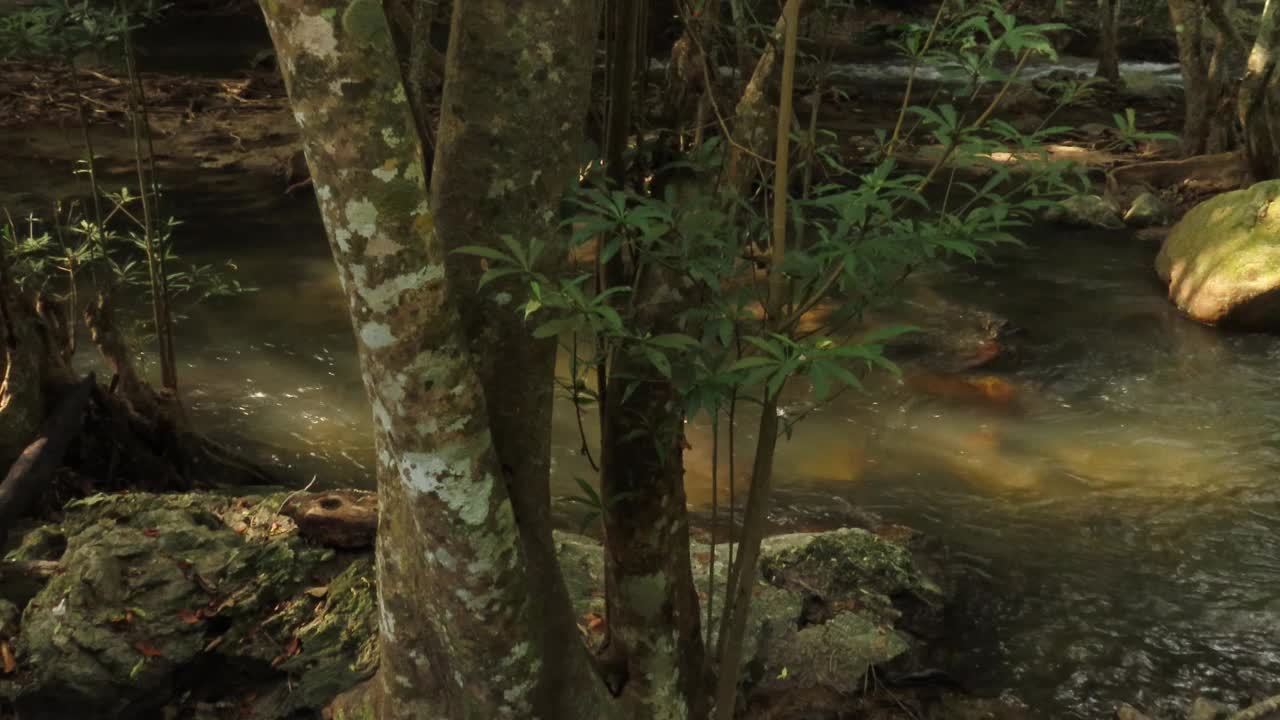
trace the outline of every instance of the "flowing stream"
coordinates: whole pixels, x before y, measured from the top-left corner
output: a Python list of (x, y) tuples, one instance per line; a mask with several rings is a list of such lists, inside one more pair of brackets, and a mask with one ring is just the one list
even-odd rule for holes
[[(808, 414), (778, 451), (778, 494), (770, 515), (779, 529), (836, 526), (864, 509), (941, 538), (988, 588), (955, 625), (952, 643), (968, 669), (960, 678), (979, 691), (1012, 690), (1046, 718), (1107, 718), (1118, 700), (1171, 709), (1201, 693), (1236, 702), (1280, 692), (1280, 394), (1276, 390), (1280, 337), (1221, 333), (1186, 321), (1166, 302), (1151, 269), (1156, 248), (1127, 234), (1037, 228), (1023, 249), (1005, 249), (990, 261), (912, 282), (903, 303), (917, 313), (962, 306), (992, 312), (1022, 328), (1016, 359), (999, 376), (1018, 394), (1016, 409), (950, 402), (914, 392), (887, 375), (814, 411), (801, 382), (788, 391), (785, 413)], [(283, 469), (299, 482), (371, 487), (371, 425), (346, 311), (313, 199), (282, 196), (279, 181), (223, 171), (167, 178), (167, 202), (185, 221), (180, 241), (188, 256), (208, 262), (234, 261), (239, 279), (259, 291), (197, 308), (179, 328), (180, 381), (197, 422), (220, 438)], [(575, 477), (591, 478), (571, 404), (561, 401), (555, 417), (554, 491), (575, 493)], [(688, 426), (687, 480), (691, 509), (703, 518), (711, 503), (709, 423), (695, 418)], [(15, 159), (4, 177), (64, 180), (66, 166)], [(742, 501), (753, 435), (746, 412), (739, 447), (737, 488)], [(1143, 68), (1136, 71), (1167, 74), (1168, 67)], [(729, 499), (722, 476), (718, 504)]]
[[(914, 286), (905, 301), (916, 306), (957, 303), (997, 313), (1023, 329), (1013, 369), (1000, 375), (1018, 391), (1018, 413), (919, 396), (888, 376), (811, 413), (781, 446), (778, 458), (779, 495), (771, 513), (778, 528), (836, 526), (860, 507), (941, 538), (990, 581), (991, 591), (971, 624), (959, 624), (955, 641), (970, 666), (965, 680), (984, 690), (1012, 689), (1050, 717), (1104, 718), (1117, 700), (1173, 705), (1201, 692), (1237, 701), (1280, 691), (1280, 394), (1275, 389), (1280, 337), (1218, 332), (1186, 321), (1165, 300), (1151, 270), (1155, 248), (1127, 234), (1042, 229), (1025, 249), (1008, 249), (985, 265), (962, 265)], [(369, 484), (369, 422), (347, 317), (312, 200), (285, 200), (267, 209), (254, 189), (229, 184), (222, 190), (177, 198), (211, 256), (230, 256), (259, 292), (202, 309), (180, 336), (183, 379), (200, 421), (235, 443), (328, 484)], [(562, 494), (575, 492), (574, 477), (591, 478), (570, 403), (557, 405), (554, 489)], [(690, 422), (687, 481), (692, 509), (704, 514), (710, 503), (708, 422)], [(795, 387), (785, 410), (793, 416), (810, 408), (805, 387)], [(753, 436), (745, 419), (737, 468), (743, 477)], [(721, 477), (721, 507), (728, 497)]]

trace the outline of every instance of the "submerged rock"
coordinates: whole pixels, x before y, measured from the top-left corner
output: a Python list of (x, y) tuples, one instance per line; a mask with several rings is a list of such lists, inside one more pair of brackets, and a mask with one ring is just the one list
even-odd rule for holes
[(1156, 272), (1168, 287), (1168, 296), (1184, 313), (1201, 322), (1255, 330), (1274, 330), (1280, 328), (1280, 179), (1259, 183), (1248, 189), (1225, 193), (1196, 206), (1179, 221), (1165, 241), (1156, 260)]
[(1047, 221), (1075, 227), (1089, 227), (1105, 229), (1118, 229), (1124, 227), (1119, 208), (1109, 199), (1096, 195), (1078, 195), (1066, 199), (1046, 211), (1044, 216)]
[(1124, 223), (1132, 227), (1143, 228), (1165, 225), (1173, 220), (1173, 211), (1170, 206), (1153, 193), (1143, 192), (1134, 199), (1123, 218)]

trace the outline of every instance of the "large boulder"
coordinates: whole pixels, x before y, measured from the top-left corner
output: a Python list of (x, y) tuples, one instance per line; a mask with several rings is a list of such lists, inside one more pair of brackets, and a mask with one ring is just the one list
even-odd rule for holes
[(1203, 323), (1255, 330), (1274, 330), (1280, 328), (1280, 179), (1256, 184), (1248, 189), (1225, 193), (1196, 206), (1179, 221), (1165, 241), (1156, 260), (1157, 274), (1168, 287), (1169, 298), (1186, 314)]
[[(376, 618), (371, 557), (364, 554), (347, 556), (304, 542), (289, 519), (276, 513), (286, 497), (278, 494), (246, 499), (197, 494), (166, 496), (131, 494), (93, 497), (70, 504), (59, 531), (66, 540), (59, 571), (23, 609), (19, 631), (11, 634), (16, 670), (0, 681), (0, 697), (33, 717), (129, 718), (149, 716), (165, 707), (205, 707), (205, 717), (282, 718), (322, 708), (336, 694), (371, 676), (376, 667)], [(32, 536), (16, 553), (51, 545), (47, 528)], [(214, 705), (227, 711), (210, 714)]]

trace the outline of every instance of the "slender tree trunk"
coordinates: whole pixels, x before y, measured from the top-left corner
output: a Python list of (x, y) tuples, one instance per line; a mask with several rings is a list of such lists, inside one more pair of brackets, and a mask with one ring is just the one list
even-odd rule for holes
[[(1230, 6), (1218, 0), (1169, 0), (1170, 17), (1175, 30), (1184, 85), (1185, 112), (1182, 136), (1183, 153), (1188, 156), (1229, 150), (1236, 145), (1234, 100), (1237, 77), (1243, 64), (1243, 41), (1229, 19)], [(1211, 42), (1209, 36), (1210, 29), (1217, 29)]]
[[(578, 181), (578, 162), (594, 58), (598, 13), (593, 0), (467, 0), (455, 3), (431, 188), (435, 227), (447, 249), (480, 244), (502, 249), (504, 235), (525, 246), (534, 238), (545, 244), (540, 268), (552, 276), (568, 251), (558, 212), (566, 190)], [(592, 671), (589, 655), (579, 635), (554, 548), (551, 531), (550, 461), (556, 339), (533, 339), (522, 309), (530, 291), (521, 280), (501, 279), (476, 292), (484, 268), (475, 256), (455, 254), (448, 258), (450, 289), (461, 312), (475, 367), (486, 390), (490, 431), (523, 542), (529, 571), (529, 601), (540, 624), (533, 629), (535, 648), (547, 661), (540, 667), (544, 707), (554, 707), (557, 696), (608, 699)]]
[[(668, 379), (661, 377), (647, 360), (633, 356), (624, 349), (617, 352), (611, 369), (602, 446), (601, 498), (605, 505), (607, 597), (611, 655), (625, 662), (627, 698), (639, 705), (641, 718), (704, 717), (708, 708), (702, 674), (704, 653), (699, 612), (690, 565), (688, 523), (683, 473), (684, 413), (680, 398)], [(645, 276), (639, 289), (646, 311), (641, 322), (655, 334), (677, 331), (672, 319), (682, 303), (660, 271), (641, 271)], [(662, 297), (675, 298), (675, 302), (657, 302)]]
[[(778, 434), (778, 393), (766, 391), (761, 410), (752, 478), (738, 551), (726, 588), (723, 620), (719, 629), (717, 647), (718, 673), (715, 695), (715, 720), (733, 720), (743, 652), (743, 645), (757, 573), (758, 560), (772, 489), (774, 457)], [(786, 129), (789, 125), (793, 106), (794, 82), (801, 0), (788, 0), (780, 20), (785, 32), (781, 91), (776, 135), (771, 255), (766, 321), (772, 327), (779, 330), (788, 303), (789, 281), (783, 271), (787, 247), (790, 136)]]
[(1121, 81), (1119, 65), (1119, 45), (1118, 36), (1121, 0), (1098, 0), (1099, 22), (1099, 34), (1098, 65), (1095, 75), (1114, 83)]
[(1204, 4), (1198, 0), (1169, 0), (1169, 7), (1172, 24), (1175, 30), (1181, 68), (1184, 83), (1185, 105), (1184, 124), (1182, 130), (1182, 153), (1188, 156), (1202, 154), (1207, 150), (1211, 119), (1212, 95), (1209, 52), (1205, 46), (1204, 31)]
[(1237, 109), (1244, 138), (1245, 153), (1252, 173), (1259, 180), (1280, 177), (1280, 98), (1271, 101), (1269, 95), (1280, 95), (1280, 74), (1275, 71), (1277, 63), (1275, 47), (1280, 37), (1280, 0), (1267, 0), (1259, 22), (1259, 32), (1249, 56), (1239, 95)]
[(375, 0), (266, 0), (262, 3), (301, 133), (323, 218), (351, 312), (366, 390), (374, 411), (380, 514), (377, 546), (381, 663), (369, 710), (379, 718), (597, 718), (596, 696), (554, 697), (547, 689), (546, 663), (574, 673), (578, 666), (541, 655), (543, 622), (513, 505), (488, 425), (486, 397), (445, 266), (445, 249), (429, 207), (418, 138), (381, 4)]
[(632, 84), (639, 59), (638, 32), (640, 0), (610, 0), (607, 54), (609, 100), (604, 154), (607, 176), (616, 188), (622, 188), (625, 184), (627, 166), (623, 157), (631, 131)]

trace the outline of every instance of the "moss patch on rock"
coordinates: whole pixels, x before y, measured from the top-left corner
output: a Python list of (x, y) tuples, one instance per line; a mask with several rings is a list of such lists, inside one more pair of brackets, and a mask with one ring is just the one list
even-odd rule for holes
[[(238, 717), (278, 718), (323, 706), (333, 695), (370, 676), (376, 663), (376, 620), (371, 559), (366, 556), (339, 557), (333, 550), (311, 546), (298, 535), (291, 521), (276, 513), (285, 496), (278, 493), (240, 499), (204, 494), (162, 496), (138, 494), (96, 496), (70, 504), (58, 533), (66, 538), (63, 568), (25, 608), (14, 644), (20, 671), (17, 681), (0, 689), (0, 696), (21, 708), (66, 709), (69, 717), (132, 717), (176, 702), (229, 701)], [(28, 537), (22, 548), (47, 546), (42, 536)]]
[(1187, 315), (1201, 322), (1245, 329), (1274, 330), (1280, 327), (1280, 179), (1256, 184), (1248, 189), (1224, 193), (1196, 206), (1176, 224), (1163, 245), (1156, 261), (1156, 272), (1168, 287), (1169, 298)]

